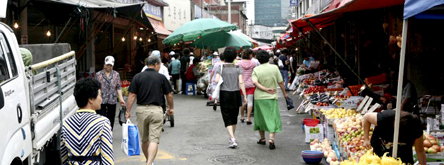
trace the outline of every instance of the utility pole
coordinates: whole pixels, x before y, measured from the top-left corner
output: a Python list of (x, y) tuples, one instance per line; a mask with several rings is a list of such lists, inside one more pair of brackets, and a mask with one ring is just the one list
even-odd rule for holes
[(232, 24), (231, 23), (231, 0), (228, 0), (228, 23)]

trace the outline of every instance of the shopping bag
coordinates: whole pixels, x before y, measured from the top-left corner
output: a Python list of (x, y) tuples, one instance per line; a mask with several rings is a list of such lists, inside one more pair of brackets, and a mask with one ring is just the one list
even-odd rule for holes
[(126, 122), (126, 108), (124, 105), (122, 108), (121, 106), (121, 110), (120, 108), (118, 119), (119, 117), (119, 124), (121, 125)]
[(132, 122), (128, 119), (122, 126), (122, 139), (121, 148), (124, 153), (129, 156), (137, 155), (141, 155), (140, 154), (139, 137), (138, 130), (137, 126), (131, 123)]
[(221, 84), (223, 83), (222, 74), (223, 69), (223, 65), (221, 65), (221, 71), (218, 83), (217, 84), (211, 95), (212, 99), (212, 101), (217, 100), (219, 100), (220, 90)]

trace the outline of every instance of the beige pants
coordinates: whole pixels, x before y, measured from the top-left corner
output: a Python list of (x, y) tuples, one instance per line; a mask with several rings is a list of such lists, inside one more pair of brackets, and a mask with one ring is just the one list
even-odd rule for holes
[(147, 141), (152, 142), (159, 143), (161, 135), (163, 124), (163, 113), (162, 108), (161, 106), (149, 105), (139, 105), (136, 109), (137, 123), (140, 137), (141, 135), (142, 142), (146, 142)]

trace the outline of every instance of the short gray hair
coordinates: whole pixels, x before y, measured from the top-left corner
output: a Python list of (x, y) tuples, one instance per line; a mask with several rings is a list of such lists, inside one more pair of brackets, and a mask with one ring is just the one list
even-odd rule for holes
[(147, 59), (146, 64), (149, 66), (154, 66), (156, 64), (161, 64), (160, 58), (155, 56), (149, 56)]

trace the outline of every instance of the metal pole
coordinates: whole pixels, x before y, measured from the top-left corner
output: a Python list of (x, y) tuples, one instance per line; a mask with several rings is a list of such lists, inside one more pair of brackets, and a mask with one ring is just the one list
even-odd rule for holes
[(401, 51), (399, 67), (397, 94), (395, 123), (394, 137), (393, 144), (393, 150), (392, 154), (393, 158), (397, 158), (398, 143), (399, 137), (399, 126), (401, 109), (402, 93), (402, 88), (403, 82), (404, 76), (403, 78), (404, 73), (405, 55), (407, 38), (407, 34), (408, 20), (404, 20), (402, 34), (402, 40)]
[(60, 125), (59, 127), (57, 139), (57, 149), (60, 151), (61, 132), (62, 131), (63, 121), (63, 114), (62, 101), (61, 84), (61, 77), (60, 72), (58, 64), (56, 67), (57, 81), (58, 90), (59, 98), (59, 108), (60, 106), (59, 115)]
[(231, 0), (228, 0), (228, 23), (232, 24), (231, 23)]
[(64, 34), (64, 32), (66, 29), (69, 23), (71, 22), (72, 18), (71, 16), (68, 21), (65, 25), (61, 32), (57, 37), (54, 43), (57, 43), (62, 35)]
[[(327, 44), (341, 60), (350, 70), (359, 80), (362, 84), (364, 84), (367, 89), (371, 91), (374, 96), (374, 93), (372, 89), (370, 88), (369, 87), (359, 76), (348, 64), (339, 54), (328, 41), (319, 31), (309, 20), (310, 19), (306, 19), (307, 23), (312, 27), (314, 31), (316, 31)], [(374, 98), (377, 102), (381, 102), (380, 101), (379, 97), (372, 96), (374, 97), (371, 98)]]

